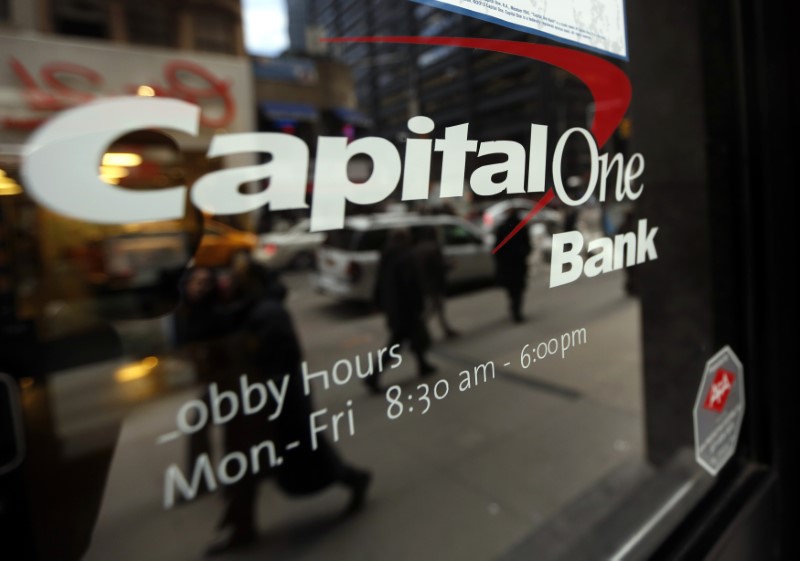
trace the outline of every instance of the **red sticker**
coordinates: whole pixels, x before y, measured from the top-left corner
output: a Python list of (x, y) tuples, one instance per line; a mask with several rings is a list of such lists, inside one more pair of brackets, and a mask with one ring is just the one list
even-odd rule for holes
[(729, 396), (736, 377), (733, 373), (727, 370), (721, 368), (717, 370), (713, 383), (710, 388), (703, 405), (705, 409), (718, 413), (722, 412)]

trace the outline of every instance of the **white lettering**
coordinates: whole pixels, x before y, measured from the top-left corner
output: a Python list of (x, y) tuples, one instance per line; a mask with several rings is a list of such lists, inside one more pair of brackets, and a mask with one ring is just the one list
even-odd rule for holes
[(610, 165), (608, 154), (604, 154), (599, 157), (601, 178), (599, 199), (603, 201), (605, 200), (608, 177), (612, 172), (615, 172), (615, 191), (616, 200), (623, 201), (624, 194), (621, 188), (622, 184), (623, 166), (624, 166), (622, 154), (617, 153), (611, 160)]
[[(469, 138), (469, 122), (445, 128), (443, 139), (408, 138), (403, 159), (391, 141), (373, 136), (350, 142), (344, 137), (319, 137), (314, 176), (314, 190), (310, 230), (318, 231), (342, 228), (347, 202), (366, 206), (384, 201), (396, 189), (402, 174), (402, 201), (428, 199), (432, 151), (443, 153), (439, 197), (463, 197), (467, 154), (477, 152), (478, 158), (495, 154), (506, 155), (505, 162), (480, 165), (468, 178), (472, 190), (476, 195), (517, 194), (545, 192), (548, 126), (531, 124), (528, 154), (524, 145), (510, 141), (479, 142)], [(195, 136), (198, 132), (200, 112), (198, 106), (170, 98), (125, 97), (100, 100), (63, 112), (34, 132), (23, 156), (22, 171), (26, 191), (41, 205), (69, 217), (98, 224), (123, 224), (145, 221), (181, 219), (185, 214), (186, 186), (178, 186), (155, 190), (123, 189), (99, 180), (99, 166), (103, 154), (116, 139), (132, 131), (147, 129), (178, 130)], [(270, 161), (257, 165), (212, 171), (195, 182), (190, 198), (195, 207), (212, 214), (241, 214), (267, 206), (272, 210), (307, 209), (306, 194), (309, 147), (301, 138), (281, 133), (262, 132), (219, 135), (213, 138), (207, 156), (211, 158), (246, 153), (270, 154)], [(617, 200), (639, 198), (645, 185), (633, 186), (646, 170), (643, 156), (635, 153), (626, 165), (622, 155), (600, 155), (591, 132), (577, 127), (567, 130), (557, 142), (551, 164), (555, 192), (566, 205), (579, 206), (596, 194), (604, 202), (607, 182), (613, 172)], [(565, 190), (561, 168), (567, 141), (576, 133), (585, 139), (590, 165), (588, 183), (582, 196), (574, 198)], [(350, 161), (359, 154), (372, 159), (373, 169), (367, 181), (357, 182), (348, 175)], [(412, 134), (429, 135), (435, 130), (435, 122), (426, 116), (416, 116), (408, 120), (408, 129)], [(654, 256), (653, 233), (639, 245), (640, 255)], [(258, 192), (242, 192), (241, 185), (263, 180), (268, 186)], [(248, 389), (248, 399), (261, 399), (255, 385)], [(614, 268), (618, 267), (619, 258), (615, 252)]]
[[(196, 207), (206, 212), (221, 215), (238, 214), (253, 211), (267, 205), (273, 210), (307, 208), (305, 197), (309, 156), (309, 149), (304, 141), (295, 136), (278, 133), (245, 133), (220, 135), (213, 137), (207, 156), (211, 158), (247, 152), (271, 153), (272, 160), (264, 164), (214, 171), (198, 179), (191, 190), (192, 201)], [(242, 184), (263, 179), (269, 181), (268, 187), (261, 192), (244, 194), (238, 189)]]
[(587, 251), (594, 254), (587, 258), (585, 264), (580, 254), (583, 244), (583, 237), (579, 231), (559, 233), (553, 236), (550, 287), (558, 286), (576, 281), (583, 274), (588, 277), (592, 277), (615, 270), (654, 260), (658, 258), (654, 241), (658, 231), (658, 227), (648, 228), (645, 218), (638, 221), (638, 230), (636, 234), (632, 232), (617, 235), (613, 238), (599, 238), (590, 242), (587, 247)]
[[(240, 378), (240, 390), (242, 398), (242, 407), (244, 415), (249, 415), (257, 413), (266, 406), (268, 397), (266, 387), (262, 384), (257, 382), (249, 384), (247, 375), (243, 374)], [(254, 391), (258, 394), (258, 400), (255, 406), (252, 402), (252, 395)]]
[(285, 374), (282, 379), (281, 386), (279, 389), (272, 379), (267, 381), (267, 389), (274, 399), (275, 404), (275, 410), (268, 418), (269, 420), (273, 420), (279, 417), (283, 409), (288, 389), (290, 374)]
[(301, 365), (302, 377), (303, 375), (304, 393), (309, 396), (311, 392), (311, 381), (315, 378), (322, 378), (324, 387), (325, 390), (329, 389), (330, 385), (327, 371), (323, 370), (312, 373), (309, 372), (307, 362), (303, 361)]
[[(234, 484), (241, 480), (247, 472), (248, 466), (247, 459), (244, 453), (240, 452), (232, 452), (223, 457), (218, 466), (217, 475), (219, 482), (225, 485)], [(232, 463), (239, 464), (235, 472), (231, 476), (228, 467)]]
[(657, 253), (654, 244), (654, 238), (658, 230), (657, 227), (647, 230), (647, 219), (641, 219), (638, 223), (637, 252), (637, 264), (642, 263), (648, 260), (653, 260), (657, 259)]
[[(357, 140), (349, 144), (346, 138), (330, 137), (319, 137), (316, 165), (314, 194), (310, 225), (312, 231), (338, 229), (343, 227), (345, 206), (347, 201), (363, 205), (378, 203), (386, 199), (398, 185), (401, 173), (400, 156), (392, 143), (385, 139), (376, 137), (369, 137)], [(369, 179), (363, 183), (354, 183), (348, 176), (347, 170), (350, 159), (358, 154), (365, 154), (372, 159), (373, 169)]]
[[(233, 391), (224, 391), (221, 393), (218, 392), (218, 386), (215, 382), (209, 385), (209, 400), (211, 405), (212, 419), (213, 423), (218, 425), (225, 424), (231, 420), (235, 416), (238, 411), (238, 399), (236, 395)], [(224, 405), (227, 401), (227, 413), (223, 413)]]
[[(415, 139), (409, 138), (406, 142), (405, 158), (403, 172), (402, 199), (406, 201), (413, 200), (424, 200), (429, 197), (430, 175), (432, 148), (433, 141), (428, 139)], [(434, 129), (435, 125), (432, 119), (422, 116), (416, 116), (408, 120), (408, 127), (411, 132), (422, 135), (431, 133)]]
[[(556, 145), (552, 167), (552, 171), (555, 190), (559, 198), (568, 205), (575, 206), (581, 205), (589, 200), (593, 193), (597, 182), (598, 174), (598, 153), (596, 144), (593, 137), (589, 131), (576, 127), (568, 130), (560, 137)], [(561, 164), (566, 143), (570, 136), (576, 132), (580, 134), (585, 138), (590, 154), (590, 175), (586, 191), (580, 199), (572, 199), (566, 191), (562, 179), (561, 172)]]
[(614, 258), (613, 269), (617, 270), (624, 267), (626, 263), (636, 263), (635, 255), (636, 251), (636, 234), (632, 232), (616, 235), (614, 239)]
[(313, 412), (309, 417), (310, 430), (311, 436), (311, 450), (317, 450), (319, 444), (317, 434), (325, 431), (329, 426), (324, 424), (317, 425), (317, 418), (327, 413), (327, 409), (323, 409)]
[[(347, 383), (350, 379), (353, 373), (352, 369), (352, 365), (349, 360), (345, 359), (340, 359), (333, 365), (332, 370), (332, 375), (334, 382), (338, 385), (343, 385)], [(338, 375), (341, 365), (345, 366), (346, 375), (343, 379)]]
[(599, 238), (588, 243), (587, 250), (589, 252), (598, 251), (586, 260), (584, 267), (584, 274), (588, 277), (593, 277), (603, 273), (611, 272), (613, 265), (613, 260), (614, 252), (613, 241), (608, 238)]
[[(550, 288), (570, 283), (578, 279), (581, 274), (583, 263), (580, 253), (583, 247), (583, 237), (578, 230), (554, 234), (552, 238), (552, 256), (551, 263)], [(569, 269), (564, 270), (566, 265), (569, 265)]]
[[(521, 144), (510, 141), (481, 142), (478, 157), (493, 154), (503, 154), (507, 156), (506, 161), (501, 163), (483, 165), (474, 171), (470, 179), (470, 184), (474, 193), (484, 196), (496, 195), (505, 192), (511, 194), (525, 194), (525, 149)], [(505, 178), (498, 182), (494, 182), (494, 176), (505, 174)]]
[(469, 123), (445, 128), (445, 139), (436, 139), (433, 150), (442, 152), (442, 167), (440, 187), (440, 197), (444, 198), (451, 197), (463, 197), (464, 180), (466, 161), (466, 154), (477, 150), (478, 141), (468, 139), (468, 133)]
[(645, 168), (645, 164), (644, 157), (640, 154), (636, 153), (631, 158), (627, 164), (625, 170), (624, 187), (626, 195), (632, 200), (638, 199), (642, 192), (645, 184), (641, 184), (638, 191), (634, 191), (631, 184), (633, 180), (641, 176)]
[[(179, 410), (177, 416), (176, 423), (180, 431), (185, 434), (191, 434), (200, 430), (205, 426), (208, 421), (208, 409), (203, 401), (195, 399), (183, 404)], [(189, 415), (191, 410), (195, 410), (194, 420), (191, 420)]]
[(169, 509), (173, 507), (175, 502), (175, 490), (177, 489), (185, 500), (191, 500), (195, 498), (200, 489), (201, 480), (205, 480), (206, 485), (210, 491), (216, 491), (217, 485), (209, 459), (208, 455), (204, 453), (200, 455), (195, 462), (191, 485), (186, 479), (179, 467), (175, 464), (168, 467), (165, 473), (164, 494), (164, 508)]
[(178, 186), (148, 191), (137, 191), (118, 187), (100, 180), (99, 168), (103, 155), (115, 140), (128, 133), (147, 128), (172, 129), (196, 136), (199, 128), (200, 110), (198, 106), (174, 99), (162, 98), (123, 97), (96, 101), (62, 112), (35, 131), (27, 144), (21, 167), (26, 192), (38, 203), (53, 211), (76, 219), (99, 224), (122, 224), (149, 221), (181, 219), (185, 214), (186, 186)]

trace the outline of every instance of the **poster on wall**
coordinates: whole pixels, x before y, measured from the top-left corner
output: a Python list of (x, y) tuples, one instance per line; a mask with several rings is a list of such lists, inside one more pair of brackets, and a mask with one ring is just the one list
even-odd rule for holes
[(543, 36), (556, 41), (581, 47), (628, 61), (628, 51), (624, 0), (560, 0), (554, 3), (543, 0), (412, 0), (419, 3), (474, 17), (518, 30)]

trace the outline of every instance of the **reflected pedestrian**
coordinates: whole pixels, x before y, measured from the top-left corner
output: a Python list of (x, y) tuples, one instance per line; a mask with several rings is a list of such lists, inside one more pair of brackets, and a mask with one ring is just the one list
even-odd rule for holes
[[(196, 267), (187, 270), (181, 279), (179, 285), (181, 301), (173, 317), (174, 341), (180, 352), (185, 355), (194, 368), (197, 382), (204, 388), (218, 379), (222, 370), (230, 363), (230, 353), (224, 337), (230, 326), (222, 307), (222, 297), (216, 274), (212, 269), (205, 267)], [(207, 424), (204, 429), (192, 433), (188, 438), (188, 464), (190, 473), (199, 456), (210, 453), (210, 435)], [(207, 389), (200, 398), (209, 408), (210, 402)], [(195, 417), (191, 422), (197, 422)]]
[[(639, 271), (639, 267), (624, 267), (625, 281), (624, 289), (627, 295), (632, 296), (638, 296), (640, 291)], [(631, 232), (635, 232), (637, 222), (633, 208), (626, 211), (622, 224), (620, 226), (619, 231), (624, 233)]]
[[(363, 506), (371, 479), (370, 473), (347, 464), (322, 435), (316, 435), (313, 446), (308, 428), (309, 419), (314, 409), (311, 397), (305, 393), (301, 371), (302, 351), (291, 317), (284, 304), (287, 289), (274, 272), (264, 269), (259, 299), (252, 308), (243, 326), (240, 356), (246, 357), (246, 361), (237, 372), (245, 372), (262, 381), (272, 380), (279, 387), (288, 373), (283, 409), (278, 417), (270, 420), (266, 411), (248, 415), (238, 415), (225, 425), (225, 447), (228, 452), (246, 450), (255, 443), (271, 440), (277, 450), (286, 450), (282, 463), (271, 472), (282, 491), (291, 496), (305, 496), (319, 492), (335, 484), (341, 484), (350, 491), (350, 498), (344, 512), (349, 515), (358, 512)], [(209, 555), (220, 554), (255, 541), (256, 535), (256, 507), (258, 476), (248, 472), (238, 483), (225, 488), (226, 507), (217, 528), (222, 532), (207, 551)]]
[(573, 231), (577, 229), (578, 215), (578, 211), (575, 207), (567, 206), (564, 210), (564, 218), (563, 231), (568, 232)]
[[(522, 312), (524, 291), (527, 283), (528, 256), (532, 248), (527, 229), (523, 229), (508, 240), (506, 244), (495, 253), (495, 259), (496, 277), (498, 284), (504, 288), (508, 295), (511, 315), (516, 324), (525, 321)], [(495, 230), (495, 238), (498, 243), (505, 239), (519, 223), (522, 217), (516, 209), (511, 208), (505, 214), (503, 219)]]
[(230, 285), (228, 289), (228, 295), (229, 299), (241, 305), (249, 306), (257, 302), (261, 299), (266, 285), (270, 282), (273, 275), (272, 270), (256, 262), (249, 252), (240, 252), (233, 256), (231, 262), (231, 272)]
[[(408, 342), (416, 359), (419, 376), (428, 376), (437, 370), (427, 359), (425, 354), (430, 345), (430, 337), (424, 320), (425, 302), (425, 294), (412, 247), (410, 233), (404, 229), (392, 230), (379, 262), (375, 291), (375, 303), (385, 316), (390, 335), (387, 348)], [(374, 394), (380, 392), (379, 375), (383, 368), (381, 364), (375, 372), (363, 380)]]
[(434, 227), (425, 226), (418, 229), (418, 236), (414, 248), (414, 253), (422, 285), (427, 301), (427, 305), (438, 320), (446, 337), (451, 338), (457, 336), (458, 332), (449, 324), (445, 312), (447, 265)]
[[(221, 333), (224, 327), (220, 322), (221, 304), (221, 295), (216, 275), (212, 269), (204, 267), (196, 267), (187, 270), (180, 282), (181, 302), (174, 315), (174, 337), (177, 345), (182, 346), (213, 338)], [(197, 360), (198, 365), (206, 360)], [(201, 350), (193, 348), (192, 351)]]

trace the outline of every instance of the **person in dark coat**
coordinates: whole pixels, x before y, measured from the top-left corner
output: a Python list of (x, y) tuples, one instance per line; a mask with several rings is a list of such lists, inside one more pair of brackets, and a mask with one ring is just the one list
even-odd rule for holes
[[(387, 348), (408, 342), (416, 358), (419, 376), (431, 375), (436, 369), (427, 359), (425, 354), (430, 345), (430, 337), (424, 320), (425, 302), (425, 293), (411, 242), (410, 233), (404, 229), (392, 230), (379, 261), (375, 292), (375, 304), (384, 313), (390, 334)], [(382, 369), (382, 363), (374, 373), (363, 380), (374, 394), (380, 392), (379, 374)]]
[(437, 238), (436, 230), (432, 227), (424, 227), (419, 229), (419, 235), (414, 247), (414, 253), (427, 303), (431, 311), (437, 318), (446, 337), (451, 338), (457, 336), (458, 332), (452, 327), (447, 319), (445, 312), (447, 266), (440, 244)]
[[(509, 300), (511, 315), (514, 321), (519, 323), (524, 320), (522, 312), (524, 291), (527, 283), (527, 260), (532, 247), (527, 229), (523, 229), (515, 235), (501, 248), (495, 254), (495, 263), (496, 277), (498, 284), (506, 290)], [(498, 244), (510, 234), (522, 218), (516, 209), (510, 209), (505, 215), (502, 221), (495, 230), (495, 238)]]
[[(221, 292), (216, 274), (213, 269), (205, 267), (195, 267), (187, 270), (179, 281), (181, 301), (173, 316), (173, 339), (178, 350), (187, 358), (194, 368), (197, 382), (204, 388), (220, 379), (222, 372), (231, 365), (232, 351), (226, 338), (232, 329), (231, 320), (223, 305)], [(188, 459), (189, 473), (199, 457), (210, 452), (210, 442), (209, 425), (204, 428), (188, 436)], [(206, 390), (200, 399), (209, 407), (209, 396)], [(200, 491), (207, 492), (208, 488)]]
[[(181, 302), (173, 317), (174, 340), (177, 346), (182, 347), (217, 337), (223, 332), (225, 327), (220, 321), (221, 313), (221, 295), (216, 275), (212, 269), (204, 267), (196, 267), (187, 270), (180, 282)], [(205, 360), (194, 360), (196, 365), (204, 365)]]
[[(625, 279), (625, 283), (624, 287), (627, 295), (632, 296), (638, 296), (640, 292), (639, 267), (624, 267)], [(636, 232), (637, 221), (634, 209), (630, 209), (624, 214), (624, 219), (619, 228), (620, 233)]]
[[(231, 451), (243, 450), (258, 442), (270, 439), (277, 450), (285, 450), (282, 463), (271, 472), (282, 491), (291, 496), (305, 496), (319, 492), (335, 484), (344, 485), (352, 493), (344, 514), (354, 514), (363, 507), (371, 477), (370, 473), (347, 464), (323, 435), (316, 435), (316, 449), (312, 449), (311, 435), (308, 429), (309, 418), (314, 409), (311, 397), (305, 393), (301, 371), (302, 353), (301, 346), (290, 315), (284, 304), (287, 290), (276, 274), (263, 267), (259, 272), (258, 301), (250, 308), (244, 324), (241, 353), (248, 363), (236, 372), (247, 372), (262, 382), (271, 379), (279, 386), (285, 374), (289, 375), (283, 410), (277, 418), (268, 421), (266, 412), (245, 416), (239, 415), (225, 425), (225, 448)], [(211, 556), (254, 541), (258, 476), (248, 474), (236, 484), (225, 488), (226, 506), (219, 527), (223, 532), (207, 551)]]
[(241, 306), (248, 308), (261, 300), (268, 285), (274, 281), (274, 271), (270, 268), (255, 262), (250, 253), (239, 253), (233, 257), (231, 265), (232, 275), (228, 292), (229, 299)]

